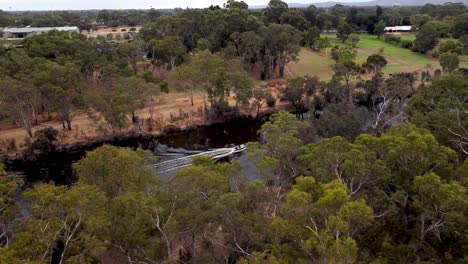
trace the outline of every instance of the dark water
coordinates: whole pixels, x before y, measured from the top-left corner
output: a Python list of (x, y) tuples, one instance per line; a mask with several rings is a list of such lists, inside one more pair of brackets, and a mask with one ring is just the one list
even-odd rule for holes
[[(133, 149), (140, 148), (146, 149), (154, 152), (161, 149), (160, 146), (189, 150), (205, 150), (213, 148), (219, 148), (241, 144), (257, 140), (257, 132), (263, 122), (258, 120), (244, 119), (237, 120), (224, 123), (198, 127), (189, 130), (169, 132), (163, 135), (155, 137), (151, 136), (141, 137), (117, 138), (105, 143), (117, 146), (128, 147)], [(18, 163), (8, 167), (9, 172), (24, 177), (27, 182), (32, 182), (43, 181), (47, 182), (52, 181), (58, 184), (71, 184), (77, 181), (78, 177), (74, 172), (71, 165), (85, 156), (86, 151), (90, 151), (102, 145), (102, 143), (83, 149), (76, 150), (72, 153), (53, 153), (32, 163)]]

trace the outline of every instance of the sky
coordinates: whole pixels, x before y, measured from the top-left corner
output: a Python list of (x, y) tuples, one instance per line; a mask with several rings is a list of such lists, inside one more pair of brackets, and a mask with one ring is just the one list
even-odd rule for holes
[[(0, 9), (5, 11), (36, 10), (73, 10), (96, 9), (148, 9), (151, 7), (158, 9), (165, 8), (172, 8), (179, 7), (183, 8), (190, 7), (196, 8), (205, 7), (212, 5), (221, 5), (227, 1), (225, 0), (160, 0), (0, 0)], [(243, 0), (251, 6), (258, 5), (265, 5), (269, 0)], [(329, 0), (295, 0), (293, 1), (285, 1), (292, 3), (301, 3), (324, 2)], [(341, 2), (348, 2), (352, 0), (344, 0)]]

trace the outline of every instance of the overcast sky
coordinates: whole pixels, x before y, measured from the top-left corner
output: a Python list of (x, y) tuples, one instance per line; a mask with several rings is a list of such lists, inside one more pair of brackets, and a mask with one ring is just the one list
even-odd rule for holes
[[(160, 8), (189, 7), (207, 7), (212, 4), (221, 6), (227, 0), (216, 0), (212, 1), (208, 0), (0, 0), (0, 9), (7, 11), (30, 10), (72, 10), (95, 9), (147, 9), (151, 7), (158, 9)], [(269, 0), (243, 0), (250, 5), (261, 5), (266, 4)], [(301, 3), (324, 2), (329, 0), (296, 0), (292, 1), (285, 1), (292, 3)], [(343, 0), (343, 2), (348, 2), (352, 0)]]

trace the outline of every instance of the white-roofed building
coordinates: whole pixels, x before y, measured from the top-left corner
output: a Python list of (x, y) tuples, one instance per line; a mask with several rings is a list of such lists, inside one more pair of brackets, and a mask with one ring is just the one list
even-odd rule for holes
[(50, 31), (55, 30), (68, 32), (70, 34), (74, 32), (79, 33), (80, 33), (80, 31), (78, 27), (74, 26), (72, 27), (28, 27), (18, 28), (14, 27), (10, 28), (6, 28), (2, 31), (4, 32), (3, 37), (6, 39), (21, 39), (39, 34)]
[(392, 27), (385, 27), (384, 31), (387, 32), (410, 32), (412, 30), (412, 26), (394, 26)]

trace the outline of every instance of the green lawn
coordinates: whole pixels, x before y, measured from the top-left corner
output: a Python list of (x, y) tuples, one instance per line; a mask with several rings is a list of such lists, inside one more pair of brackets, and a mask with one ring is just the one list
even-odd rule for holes
[[(379, 52), (383, 47), (383, 56), (387, 59), (388, 63), (384, 70), (385, 74), (400, 72), (422, 71), (429, 66), (434, 69), (440, 68), (438, 60), (410, 50), (385, 42), (382, 36), (379, 40), (376, 36), (367, 34), (360, 34), (360, 41), (357, 46), (357, 62), (360, 63), (364, 62), (368, 56)], [(333, 73), (330, 66), (334, 63), (330, 56), (323, 53), (314, 52), (303, 47), (299, 55), (299, 62), (289, 66), (291, 72), (295, 75), (317, 75), (323, 80), (329, 80)], [(328, 37), (333, 45), (342, 45), (342, 42), (337, 39), (335, 34), (323, 34), (322, 37)], [(468, 67), (468, 61), (466, 56), (462, 56), (460, 67)], [(405, 35), (401, 39), (414, 39), (413, 35)]]
[(415, 35), (403, 35), (399, 36), (401, 39), (402, 40), (409, 40), (414, 41), (415, 39)]

